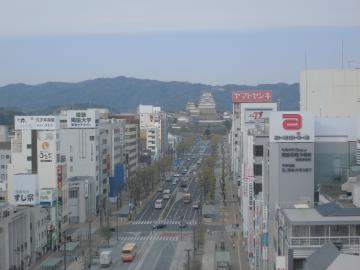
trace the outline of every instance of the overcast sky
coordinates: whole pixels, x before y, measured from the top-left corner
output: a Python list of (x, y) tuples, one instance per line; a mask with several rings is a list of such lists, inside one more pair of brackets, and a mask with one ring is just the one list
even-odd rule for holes
[(17, 0), (0, 0), (0, 85), (19, 82), (34, 84), (49, 81), (77, 81), (99, 77), (112, 77), (120, 75), (163, 80), (180, 80), (215, 84), (238, 83), (298, 82), (299, 73), (305, 66), (305, 51), (307, 51), (309, 68), (337, 68), (341, 66), (341, 41), (344, 45), (344, 67), (360, 67), (360, 0), (304, 0), (300, 1), (280, 0), (180, 0), (71, 0), (54, 1), (44, 0), (21, 1)]

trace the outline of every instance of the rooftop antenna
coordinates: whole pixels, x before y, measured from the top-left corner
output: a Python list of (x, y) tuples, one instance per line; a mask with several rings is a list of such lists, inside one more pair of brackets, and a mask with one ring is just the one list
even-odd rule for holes
[(307, 51), (305, 48), (305, 84), (306, 98), (305, 102), (306, 112), (308, 109), (308, 68), (307, 55)]
[(344, 52), (343, 39), (341, 42), (341, 68), (343, 71), (344, 67)]

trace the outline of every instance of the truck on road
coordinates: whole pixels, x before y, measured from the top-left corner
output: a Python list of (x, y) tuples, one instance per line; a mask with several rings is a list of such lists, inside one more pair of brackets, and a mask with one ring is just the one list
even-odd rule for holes
[(112, 252), (109, 250), (105, 250), (100, 253), (100, 263), (101, 267), (107, 267), (111, 265), (112, 261)]

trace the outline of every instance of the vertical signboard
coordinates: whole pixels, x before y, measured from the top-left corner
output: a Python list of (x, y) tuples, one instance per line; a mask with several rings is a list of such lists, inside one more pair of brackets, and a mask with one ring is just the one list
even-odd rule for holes
[(276, 270), (285, 270), (287, 269), (286, 264), (286, 260), (285, 256), (277, 256), (276, 259)]
[(42, 131), (37, 133), (37, 137), (38, 143), (37, 141), (38, 149), (38, 160), (40, 163), (49, 162), (55, 162), (56, 160), (56, 141), (54, 137), (56, 136), (54, 132), (50, 131)]

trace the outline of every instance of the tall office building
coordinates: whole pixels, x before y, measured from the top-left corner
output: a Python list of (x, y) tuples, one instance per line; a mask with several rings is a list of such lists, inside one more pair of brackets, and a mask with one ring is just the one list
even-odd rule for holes
[(300, 110), (313, 113), (316, 116), (320, 116), (325, 117), (330, 116), (334, 116), (338, 117), (343, 116), (350, 116), (359, 112), (360, 112), (360, 69), (328, 69), (320, 70), (306, 70), (301, 73), (300, 80)]
[(57, 116), (15, 116), (15, 132), (14, 136), (11, 140), (11, 161), (8, 166), (8, 203), (11, 205), (36, 205), (40, 203), (40, 195), (41, 191), (47, 189), (55, 196), (55, 203), (48, 208), (48, 216), (46, 221), (48, 228), (48, 242), (51, 248), (55, 247), (59, 242), (59, 234), (61, 227), (67, 224), (67, 217), (68, 213), (67, 206), (66, 173), (66, 162), (60, 151), (60, 143), (59, 120)]
[(140, 140), (142, 140), (146, 150), (151, 152), (153, 159), (158, 159), (162, 157), (167, 151), (168, 145), (167, 138), (168, 140), (168, 127), (167, 116), (165, 112), (162, 112), (160, 107), (155, 107), (151, 105), (139, 105), (138, 109), (138, 113), (140, 121)]

